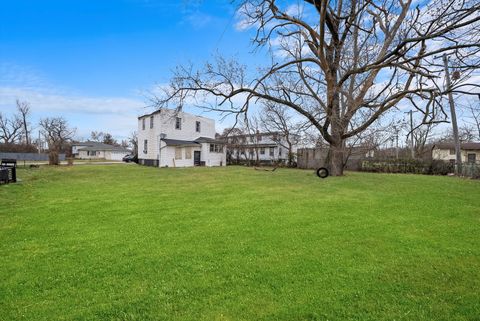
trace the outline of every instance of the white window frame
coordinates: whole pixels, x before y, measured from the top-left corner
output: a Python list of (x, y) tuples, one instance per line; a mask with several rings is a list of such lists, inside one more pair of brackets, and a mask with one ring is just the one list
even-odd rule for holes
[(209, 151), (212, 153), (223, 153), (223, 146), (219, 144), (215, 144), (211, 143), (209, 147)]

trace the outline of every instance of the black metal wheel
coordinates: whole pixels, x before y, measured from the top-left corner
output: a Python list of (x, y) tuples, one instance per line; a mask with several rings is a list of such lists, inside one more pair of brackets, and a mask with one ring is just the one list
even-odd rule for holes
[(329, 176), (329, 172), (327, 168), (323, 167), (319, 168), (318, 168), (316, 172), (317, 176), (323, 179)]

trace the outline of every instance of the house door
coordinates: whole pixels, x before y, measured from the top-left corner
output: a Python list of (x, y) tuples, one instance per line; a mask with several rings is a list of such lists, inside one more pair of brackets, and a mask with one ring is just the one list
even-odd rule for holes
[(472, 153), (470, 154), (468, 154), (467, 157), (467, 162), (471, 164), (474, 164), (476, 161), (476, 154)]
[(200, 166), (201, 158), (201, 151), (194, 151), (194, 165), (196, 166)]

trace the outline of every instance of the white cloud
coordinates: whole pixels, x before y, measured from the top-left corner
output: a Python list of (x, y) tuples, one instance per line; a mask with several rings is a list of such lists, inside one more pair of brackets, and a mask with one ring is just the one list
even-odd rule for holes
[(132, 131), (136, 129), (138, 115), (146, 112), (145, 108), (146, 104), (141, 97), (129, 96), (104, 97), (78, 94), (72, 90), (53, 85), (40, 73), (31, 68), (5, 63), (1, 63), (0, 68), (0, 112), (10, 114), (15, 112), (15, 104), (16, 98), (30, 103), (32, 112), (31, 124), (35, 126), (40, 118), (46, 117), (59, 116), (66, 118), (72, 126), (76, 127), (79, 136), (88, 137), (89, 133), (94, 130), (106, 131), (119, 138), (125, 138)]
[(80, 96), (65, 94), (54, 94), (36, 89), (13, 87), (0, 87), (0, 106), (5, 106), (12, 105), (17, 98), (28, 101), (37, 111), (50, 112), (59, 112), (101, 114), (131, 114), (139, 111), (144, 105), (142, 101), (129, 98), (117, 97), (96, 97)]

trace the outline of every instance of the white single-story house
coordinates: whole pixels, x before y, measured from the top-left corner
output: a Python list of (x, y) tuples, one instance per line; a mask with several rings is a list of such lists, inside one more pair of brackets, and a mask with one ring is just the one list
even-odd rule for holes
[(139, 164), (151, 166), (166, 167), (214, 166), (226, 166), (226, 150), (223, 141), (215, 139), (215, 121), (208, 118), (170, 109), (160, 109), (152, 113), (138, 117), (138, 154)]
[(124, 156), (131, 154), (131, 151), (123, 147), (119, 146), (115, 146), (98, 142), (86, 141), (72, 144), (72, 157), (79, 159), (102, 159), (116, 161), (121, 161)]
[[(454, 163), (456, 159), (455, 150), (455, 146), (453, 142), (448, 142), (446, 143), (438, 143), (433, 146), (432, 153), (432, 159), (448, 161)], [(466, 142), (460, 144), (462, 163), (480, 163), (480, 142)]]

